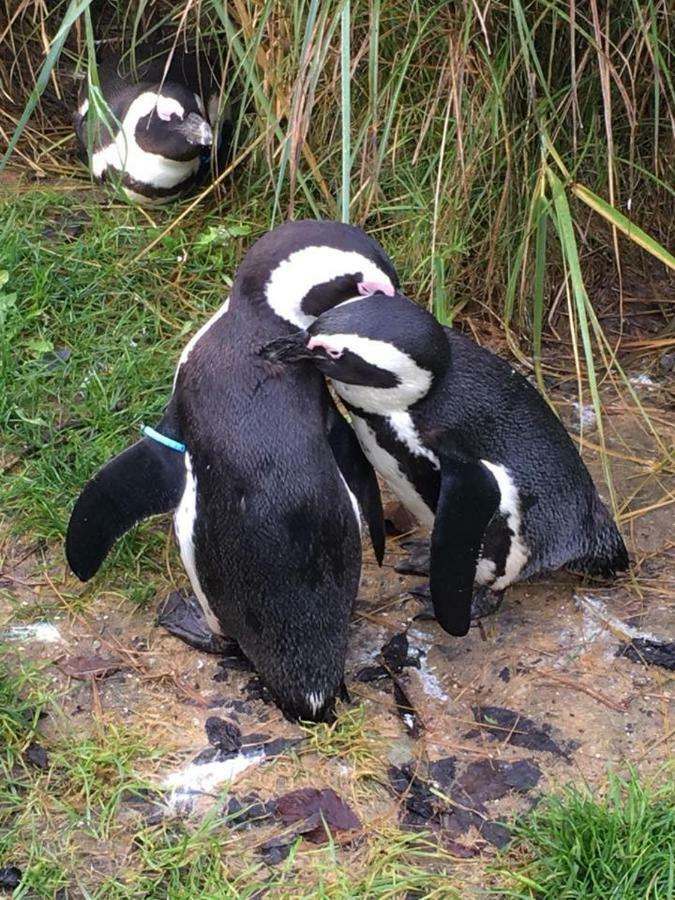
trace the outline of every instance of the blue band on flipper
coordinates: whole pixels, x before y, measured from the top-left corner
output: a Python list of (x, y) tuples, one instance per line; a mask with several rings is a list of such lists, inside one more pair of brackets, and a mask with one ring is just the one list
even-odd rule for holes
[(181, 453), (186, 451), (186, 445), (162, 434), (149, 426), (143, 426), (142, 433), (147, 437), (159, 443), (168, 448)]

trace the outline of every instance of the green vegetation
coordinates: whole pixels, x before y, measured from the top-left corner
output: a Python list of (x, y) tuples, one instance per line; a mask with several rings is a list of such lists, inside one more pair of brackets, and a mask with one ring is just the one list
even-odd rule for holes
[[(576, 380), (579, 399), (600, 409), (613, 385), (640, 410), (634, 390), (616, 378), (624, 352), (653, 353), (673, 346), (673, 331), (665, 316), (636, 346), (626, 343), (622, 323), (605, 335), (601, 316), (631, 313), (626, 282), (670, 285), (675, 205), (670, 154), (675, 103), (672, 20), (666, 0), (619, 0), (610, 5), (531, 0), (485, 3), (361, 0), (342, 2), (251, 0), (164, 0), (141, 3), (19, 3), (0, 50), (3, 137), (14, 135), (0, 179), (0, 526), (47, 547), (47, 562), (62, 560), (62, 538), (72, 501), (96, 468), (135, 439), (142, 423), (156, 422), (169, 396), (174, 365), (188, 337), (224, 300), (240, 257), (256, 236), (290, 215), (348, 216), (382, 242), (398, 266), (406, 292), (450, 323), (499, 342), (540, 379)], [(435, 845), (378, 821), (350, 847), (295, 848), (277, 868), (264, 865), (258, 852), (270, 831), (245, 833), (226, 826), (222, 794), (205, 820), (151, 824), (126, 815), (124, 793), (149, 786), (137, 773), (151, 769), (160, 751), (145, 735), (94, 721), (91, 733), (75, 734), (42, 670), (9, 658), (0, 664), (0, 864), (18, 864), (26, 874), (15, 897), (59, 897), (61, 889), (92, 898), (317, 898), (452, 898), (460, 864)], [(235, 170), (197, 200), (150, 214), (120, 203), (92, 185), (74, 157), (69, 112), (76, 94), (75, 69), (92, 77), (93, 38), (103, 31), (129, 48), (147, 38), (202, 47), (230, 62), (221, 105), (235, 101)], [(632, 774), (625, 782), (612, 775), (603, 801), (573, 788), (547, 800), (517, 830), (516, 841), (485, 889), (516, 898), (659, 900), (675, 895), (673, 789), (655, 787)], [(171, 544), (164, 521), (150, 521), (120, 541), (93, 586), (58, 595), (69, 612), (85, 608), (102, 584), (144, 603), (160, 589)], [(369, 730), (365, 707), (342, 710), (336, 725), (307, 729), (309, 753), (351, 763), (361, 791), (378, 791), (387, 741)], [(44, 771), (24, 762), (43, 710), (49, 710), (49, 764)], [(658, 475), (672, 473), (671, 453), (647, 418)], [(2, 588), (20, 618), (40, 615), (53, 599), (44, 591), (26, 608)]]
[(640, 779), (634, 770), (625, 779), (610, 773), (606, 794), (600, 801), (594, 791), (570, 787), (559, 795), (546, 798), (529, 820), (516, 829), (517, 837), (531, 860), (514, 872), (501, 872), (509, 880), (513, 877), (518, 887), (499, 894), (521, 900), (578, 900), (667, 900), (675, 895), (675, 785), (671, 779), (658, 788)]

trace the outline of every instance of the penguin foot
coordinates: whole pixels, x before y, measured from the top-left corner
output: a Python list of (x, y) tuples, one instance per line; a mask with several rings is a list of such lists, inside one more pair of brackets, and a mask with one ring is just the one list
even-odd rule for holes
[(182, 589), (168, 595), (158, 611), (158, 624), (162, 625), (168, 632), (194, 648), (209, 653), (221, 655), (228, 653), (231, 649), (231, 641), (213, 633), (207, 623), (197, 598)]
[[(471, 609), (471, 620), (475, 621), (496, 613), (503, 602), (505, 591), (492, 591), (487, 585), (475, 588), (472, 598)], [(429, 582), (409, 589), (408, 592), (417, 599), (421, 601), (423, 605), (422, 609), (413, 617), (415, 621), (427, 621), (436, 619), (431, 599)]]
[(400, 574), (414, 574), (429, 577), (430, 569), (430, 540), (416, 539), (401, 543), (402, 548), (409, 551), (409, 555), (396, 563), (394, 567), (396, 572)]

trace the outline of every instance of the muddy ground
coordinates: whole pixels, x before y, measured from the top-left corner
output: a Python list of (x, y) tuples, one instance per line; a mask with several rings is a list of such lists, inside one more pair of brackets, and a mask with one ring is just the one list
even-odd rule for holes
[[(407, 592), (424, 579), (398, 574), (393, 567), (405, 554), (400, 545), (406, 537), (390, 538), (384, 567), (379, 570), (367, 548), (347, 667), (347, 683), (353, 704), (364, 704), (363, 725), (375, 750), (354, 760), (319, 752), (308, 731), (286, 721), (263, 695), (253, 673), (221, 666), (218, 658), (185, 646), (155, 624), (158, 603), (188, 581), (172, 553), (167, 555), (168, 578), (157, 586), (156, 603), (141, 611), (121, 594), (107, 590), (105, 568), (94, 587), (94, 599), (79, 613), (77, 599), (85, 589), (66, 571), (59, 546), (46, 550), (6, 538), (1, 552), (0, 628), (16, 657), (55, 662), (46, 670), (60, 694), (64, 717), (49, 716), (42, 725), (46, 747), (56, 732), (79, 734), (113, 723), (137, 729), (167, 752), (141, 772), (166, 790), (161, 803), (150, 815), (201, 815), (233, 774), (230, 796), (268, 801), (300, 787), (332, 788), (348, 803), (366, 829), (389, 822), (432, 830), (458, 860), (453, 883), (467, 896), (478, 896), (487, 882), (483, 864), (509, 836), (497, 822), (528, 810), (539, 795), (567, 782), (603, 785), (609, 765), (634, 764), (641, 772), (655, 771), (672, 752), (675, 741), (672, 671), (619, 654), (627, 639), (626, 626), (662, 639), (675, 640), (675, 498), (672, 482), (659, 467), (658, 441), (622, 403), (609, 405), (605, 437), (633, 566), (631, 574), (612, 584), (587, 584), (567, 573), (511, 589), (497, 614), (474, 627), (465, 639), (452, 639), (433, 622), (414, 619), (422, 604)], [(673, 444), (672, 394), (654, 382), (637, 386), (665, 447)], [(124, 859), (107, 852), (90, 852), (86, 863), (94, 882), (124, 868)], [(110, 662), (96, 678), (75, 678), (63, 672), (77, 656), (99, 656)], [(210, 744), (204, 727), (214, 716), (236, 725), (243, 736), (243, 748), (218, 746), (218, 727), (211, 723)], [(254, 838), (262, 849), (277, 826), (264, 818)], [(603, 476), (598, 454), (587, 448), (583, 454), (599, 485)], [(561, 405), (566, 422), (574, 428), (579, 413), (570, 401)], [(385, 659), (393, 676), (371, 671), (383, 662), (380, 650), (392, 640)], [(592, 445), (599, 437), (588, 420), (584, 437)], [(207, 749), (200, 771), (190, 763)]]

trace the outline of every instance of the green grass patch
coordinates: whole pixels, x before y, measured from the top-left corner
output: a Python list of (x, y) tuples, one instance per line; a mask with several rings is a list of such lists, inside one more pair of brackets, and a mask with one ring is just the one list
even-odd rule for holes
[(599, 800), (595, 791), (570, 786), (557, 796), (546, 797), (528, 821), (515, 827), (519, 852), (528, 854), (529, 861), (510, 872), (502, 872), (514, 886), (499, 895), (524, 900), (653, 900), (668, 900), (675, 895), (675, 784), (671, 778), (659, 787), (639, 778), (633, 769), (626, 779), (611, 773), (605, 795)]

